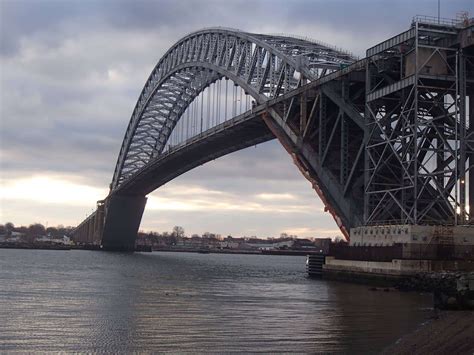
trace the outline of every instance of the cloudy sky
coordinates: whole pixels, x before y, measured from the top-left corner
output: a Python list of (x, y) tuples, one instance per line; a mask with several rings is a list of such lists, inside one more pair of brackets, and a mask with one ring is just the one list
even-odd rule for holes
[[(407, 29), (415, 14), (437, 15), (437, 0), (350, 0), (196, 1), (179, 0), (169, 1), (82, 1), (0, 0), (0, 224), (10, 221), (18, 225), (36, 222), (51, 225), (76, 225), (93, 209), (95, 201), (106, 196), (121, 142), (133, 108), (144, 83), (156, 63), (168, 48), (186, 34), (204, 27), (223, 26), (261, 33), (287, 33), (311, 37), (349, 50), (362, 57), (366, 48)], [(168, 231), (175, 225), (182, 225), (188, 234), (210, 232), (240, 236), (278, 236), (282, 231), (303, 237), (338, 236), (339, 231), (308, 182), (300, 174), (285, 151), (274, 141), (232, 154), (209, 163), (183, 175), (151, 194), (141, 226), (142, 230)], [(462, 10), (474, 11), (473, 0), (441, 0), (441, 17), (453, 18)]]

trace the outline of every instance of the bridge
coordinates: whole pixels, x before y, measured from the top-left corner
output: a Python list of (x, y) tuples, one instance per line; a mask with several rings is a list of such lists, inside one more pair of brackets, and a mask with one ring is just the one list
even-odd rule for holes
[(180, 175), (209, 161), (241, 149), (276, 138), (291, 156), (296, 166), (308, 180), (347, 240), (379, 226), (438, 226), (452, 230), (474, 227), (474, 129), (470, 121), (474, 114), (474, 32), (472, 20), (455, 21), (416, 17), (408, 30), (368, 49), (365, 58), (359, 60), (348, 52), (330, 45), (306, 38), (284, 35), (265, 35), (224, 28), (208, 28), (187, 35), (170, 48), (156, 65), (145, 84), (131, 116), (116, 164), (108, 196), (97, 204), (97, 210), (76, 228), (73, 237), (78, 242), (101, 244), (105, 250), (132, 250), (146, 203), (146, 195)]

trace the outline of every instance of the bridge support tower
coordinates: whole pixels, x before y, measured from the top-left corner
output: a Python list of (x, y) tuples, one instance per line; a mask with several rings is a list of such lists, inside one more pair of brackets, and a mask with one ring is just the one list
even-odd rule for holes
[(107, 211), (104, 223), (104, 227), (102, 237), (102, 246), (103, 250), (114, 251), (134, 251), (135, 247), (135, 242), (141, 219), (143, 214), (147, 199), (145, 196), (137, 195), (128, 196), (126, 195), (112, 195), (107, 202)]

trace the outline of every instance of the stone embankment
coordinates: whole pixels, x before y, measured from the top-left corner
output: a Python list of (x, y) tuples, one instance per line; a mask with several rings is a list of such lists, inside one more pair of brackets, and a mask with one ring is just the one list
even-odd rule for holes
[(434, 273), (420, 273), (405, 279), (400, 280), (397, 284), (397, 289), (408, 291), (413, 291), (432, 292), (434, 296), (434, 307), (441, 309), (474, 309), (474, 272), (438, 272)]
[(474, 272), (439, 272), (435, 273), (421, 273), (399, 281), (397, 286), (400, 290), (432, 292), (434, 296), (434, 314), (432, 318), (420, 326), (418, 330), (403, 337), (386, 349), (382, 354), (474, 354)]

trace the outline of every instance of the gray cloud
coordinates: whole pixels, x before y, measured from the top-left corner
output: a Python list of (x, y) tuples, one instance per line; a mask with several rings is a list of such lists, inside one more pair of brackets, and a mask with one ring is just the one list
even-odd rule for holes
[[(179, 37), (185, 33), (202, 27), (213, 26), (229, 26), (251, 31), (258, 31), (262, 28), (272, 29), (277, 32), (299, 31), (310, 28), (312, 32), (298, 33), (328, 42), (332, 39), (325, 34), (320, 38), (318, 28), (323, 28), (341, 34), (342, 41), (349, 40), (355, 36), (361, 43), (352, 45), (348, 43), (333, 43), (339, 46), (347, 44), (354, 49), (366, 49), (367, 40), (402, 30), (409, 25), (412, 16), (418, 14), (437, 15), (437, 2), (433, 0), (421, 0), (417, 1), (401, 0), (397, 1), (363, 0), (354, 1), (340, 0), (295, 0), (290, 2), (283, 0), (232, 0), (228, 1), (210, 0), (205, 2), (193, 0), (161, 0), (157, 1), (147, 0), (130, 1), (126, 0), (86, 0), (79, 2), (55, 0), (34, 1), (30, 0), (5, 0), (0, 3), (2, 14), (1, 41), (0, 53), (11, 55), (17, 52), (25, 38), (34, 38), (46, 42), (52, 47), (60, 44), (63, 35), (77, 36), (85, 32), (94, 32), (109, 28), (122, 31), (156, 31), (162, 35), (170, 30)], [(452, 0), (442, 2), (441, 12), (443, 17), (455, 17), (458, 11), (474, 11), (474, 5), (469, 0)]]

